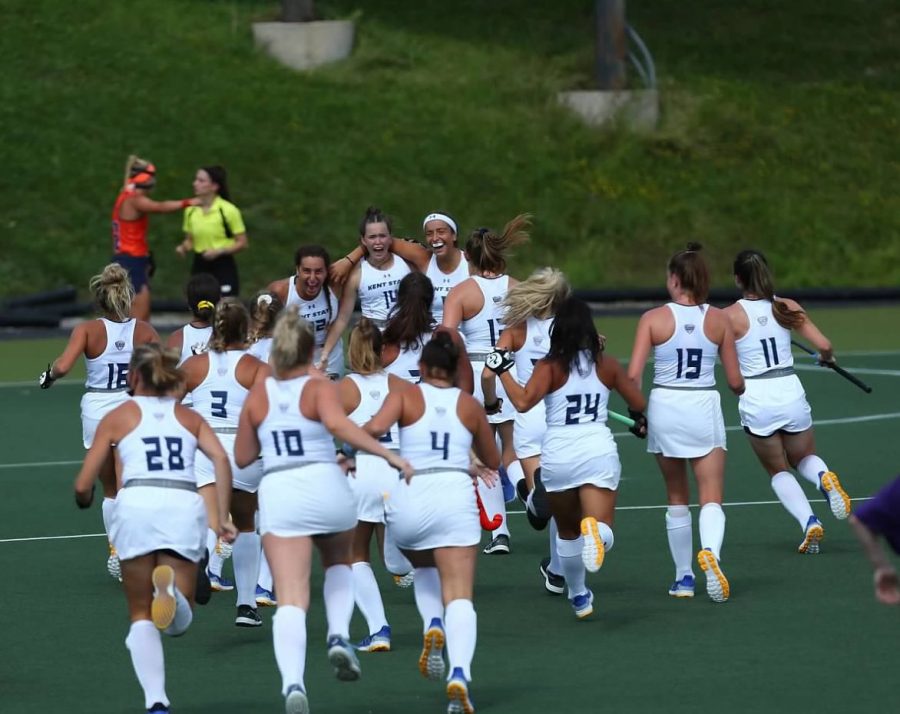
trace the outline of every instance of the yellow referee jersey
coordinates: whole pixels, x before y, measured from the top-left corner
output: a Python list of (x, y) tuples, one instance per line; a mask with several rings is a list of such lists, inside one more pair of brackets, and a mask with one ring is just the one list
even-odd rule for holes
[(235, 236), (247, 232), (240, 211), (235, 205), (217, 196), (206, 212), (202, 206), (193, 206), (186, 209), (184, 213), (183, 226), (184, 233), (192, 235), (193, 250), (198, 253), (211, 249), (219, 249), (231, 245)]

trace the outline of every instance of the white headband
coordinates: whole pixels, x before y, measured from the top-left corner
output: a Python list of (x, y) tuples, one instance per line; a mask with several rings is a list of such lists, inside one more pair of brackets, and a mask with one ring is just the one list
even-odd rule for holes
[(264, 293), (258, 296), (257, 303), (259, 305), (263, 305), (267, 306), (271, 305), (273, 301), (272, 296), (266, 293)]
[(454, 234), (458, 234), (457, 226), (454, 220), (445, 214), (439, 213), (432, 213), (427, 215), (423, 221), (423, 230), (427, 223), (433, 220), (439, 220), (444, 222), (450, 226)]

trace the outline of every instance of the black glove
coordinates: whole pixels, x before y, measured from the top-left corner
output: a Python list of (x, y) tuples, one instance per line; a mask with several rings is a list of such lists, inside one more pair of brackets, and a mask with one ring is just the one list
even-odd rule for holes
[(79, 509), (87, 509), (91, 507), (96, 489), (96, 483), (94, 483), (91, 491), (86, 501), (82, 500), (76, 491), (75, 496), (75, 502)]
[(647, 437), (647, 418), (642, 412), (629, 409), (629, 415), (635, 422), (634, 426), (629, 428), (630, 432), (639, 438), (644, 439)]
[(41, 389), (48, 389), (56, 379), (51, 376), (51, 366), (52, 365), (48, 364), (47, 369), (40, 374), (39, 379), (39, 385)]
[(503, 402), (503, 398), (497, 397), (496, 401), (492, 404), (484, 404), (485, 413), (488, 415), (492, 415), (499, 414), (502, 410)]
[(511, 351), (507, 350), (496, 349), (488, 355), (485, 361), (486, 366), (498, 375), (500, 375), (510, 370), (515, 364)]

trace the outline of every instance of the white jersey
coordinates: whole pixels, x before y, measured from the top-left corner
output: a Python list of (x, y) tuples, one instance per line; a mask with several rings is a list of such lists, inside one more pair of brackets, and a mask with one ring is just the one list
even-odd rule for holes
[(704, 323), (709, 310), (708, 304), (696, 306), (685, 306), (671, 302), (666, 305), (674, 315), (675, 328), (671, 337), (665, 342), (654, 347), (654, 386), (695, 389), (712, 389), (715, 385), (714, 367), (718, 352), (718, 346), (707, 338), (704, 331)]
[(423, 334), (413, 343), (409, 347), (404, 349), (401, 344), (396, 359), (390, 364), (385, 367), (387, 373), (392, 374), (412, 383), (420, 383), (420, 375), (419, 364), (424, 347), (431, 339), (433, 333), (429, 332)]
[(414, 424), (400, 428), (401, 455), (408, 460), (418, 472), (427, 469), (440, 470), (469, 471), (469, 454), (473, 439), (471, 432), (463, 425), (457, 413), (457, 407), (461, 392), (457, 387), (438, 388), (428, 384), (419, 384), (425, 405), (424, 415)]
[(220, 433), (233, 433), (238, 425), (239, 416), (248, 392), (246, 388), (237, 381), (236, 368), (239, 361), (247, 353), (242, 350), (229, 350), (225, 352), (208, 352), (209, 367), (206, 378), (192, 392), (192, 408), (203, 416), (214, 430)]
[(263, 362), (268, 363), (272, 345), (273, 339), (272, 337), (264, 337), (259, 339), (248, 347), (247, 352)]
[(441, 324), (443, 316), (444, 302), (451, 289), (469, 277), (469, 267), (464, 255), (460, 255), (459, 265), (450, 273), (445, 273), (438, 267), (436, 255), (431, 257), (425, 274), (430, 280), (434, 289), (434, 300), (432, 306), (432, 315), (436, 324)]
[(550, 331), (554, 318), (539, 319), (532, 317), (528, 317), (525, 324), (525, 342), (514, 354), (516, 378), (519, 383), (524, 386), (528, 381), (532, 374), (537, 361), (545, 357), (549, 351), (550, 341)]
[(300, 409), (300, 402), (303, 390), (312, 378), (307, 375), (281, 381), (269, 376), (265, 381), (269, 412), (257, 428), (265, 472), (280, 471), (317, 462), (335, 463), (335, 450), (332, 436), (321, 422), (305, 418)]
[[(364, 375), (353, 373), (347, 375), (356, 385), (360, 393), (360, 403), (348, 416), (349, 419), (359, 426), (361, 426), (370, 420), (379, 410), (389, 395), (389, 381), (387, 372), (379, 372), (374, 374)], [(378, 440), (387, 448), (392, 449), (399, 449), (399, 434), (397, 425), (395, 422), (386, 434)]]
[(181, 481), (191, 484), (195, 483), (194, 460), (198, 440), (175, 417), (176, 399), (167, 397), (134, 396), (133, 400), (141, 410), (141, 419), (137, 427), (118, 442), (117, 448), (122, 466), (121, 478), (124, 487), (133, 479), (151, 478)]
[(474, 316), (467, 320), (463, 320), (460, 325), (460, 331), (465, 339), (470, 358), (483, 360), (485, 355), (493, 350), (504, 328), (501, 318), (503, 309), (501, 304), (508, 291), (509, 283), (509, 277), (504, 275), (492, 279), (476, 276), (471, 277), (482, 293), (484, 300), (483, 308)]
[(136, 323), (133, 318), (121, 323), (111, 321), (105, 318), (100, 318), (106, 332), (106, 347), (100, 355), (94, 358), (85, 358), (87, 375), (85, 385), (88, 392), (124, 392), (128, 387), (127, 377), (130, 360), (134, 348), (133, 341)]
[(189, 357), (207, 352), (209, 340), (212, 336), (212, 327), (210, 326), (199, 328), (195, 327), (190, 324), (186, 324), (183, 328), (183, 336), (179, 366), (185, 362)]
[[(314, 342), (315, 348), (313, 358), (314, 363), (318, 362), (327, 334), (328, 328), (335, 319), (338, 313), (338, 300), (330, 288), (320, 290), (319, 294), (311, 300), (306, 300), (298, 294), (296, 284), (296, 277), (288, 279), (288, 286), (286, 306), (297, 305), (300, 316), (312, 324), (314, 331)], [(341, 375), (344, 371), (343, 344), (339, 339), (329, 356), (327, 370), (329, 374)]]
[(363, 260), (360, 265), (361, 272), (358, 292), (362, 316), (375, 320), (379, 326), (383, 327), (392, 309), (397, 301), (399, 284), (403, 277), (411, 272), (407, 263), (399, 257), (392, 256), (393, 263), (389, 268), (381, 269), (373, 267), (367, 260)]
[(742, 376), (751, 377), (761, 375), (772, 370), (782, 370), (793, 367), (793, 357), (791, 347), (791, 331), (779, 325), (774, 316), (772, 302), (767, 300), (752, 300), (742, 299), (738, 301), (748, 318), (749, 328), (746, 334), (736, 341), (737, 351)]
[(589, 360), (589, 352), (585, 351), (578, 356), (578, 366), (571, 368), (567, 381), (558, 390), (548, 393), (544, 398), (546, 413), (546, 420), (548, 427), (556, 427), (596, 423), (605, 424), (607, 420), (607, 406), (610, 392), (596, 374), (596, 364)]

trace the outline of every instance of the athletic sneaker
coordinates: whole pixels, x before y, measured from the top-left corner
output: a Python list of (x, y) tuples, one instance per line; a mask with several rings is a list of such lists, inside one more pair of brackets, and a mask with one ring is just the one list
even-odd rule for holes
[(576, 616), (580, 619), (582, 619), (592, 614), (593, 610), (592, 604), (594, 597), (592, 591), (588, 590), (585, 593), (577, 595), (569, 600)]
[(154, 568), (152, 575), (152, 582), (154, 590), (151, 608), (151, 618), (157, 629), (164, 630), (170, 626), (175, 617), (176, 609), (175, 584), (175, 574), (173, 568), (167, 565), (161, 565)]
[(423, 649), (418, 662), (420, 673), (429, 680), (438, 681), (443, 678), (445, 671), (445, 664), (443, 654), (446, 639), (444, 629), (440, 618), (433, 618), (423, 637)]
[(829, 471), (819, 473), (820, 486), (820, 490), (826, 498), (833, 514), (836, 518), (842, 520), (847, 518), (851, 511), (851, 499), (842, 487), (837, 475), (833, 472)]
[(581, 532), (583, 537), (582, 558), (585, 567), (588, 572), (597, 572), (603, 564), (605, 556), (605, 547), (602, 539), (599, 533), (598, 521), (592, 517), (587, 517), (582, 519), (581, 524)]
[(501, 465), (498, 471), (504, 499), (507, 504), (516, 499), (516, 489), (508, 477), (508, 473), (505, 467)]
[(453, 670), (447, 685), (446, 689), (449, 702), (447, 710), (448, 714), (474, 714), (475, 710), (474, 705), (469, 696), (468, 686), (468, 682), (464, 676), (462, 668), (456, 666)]
[(510, 545), (508, 536), (501, 534), (492, 539), (490, 543), (484, 548), (483, 553), (488, 554), (510, 554)]
[(161, 703), (155, 703), (147, 710), (148, 714), (170, 714), (169, 706)]
[(819, 554), (819, 544), (824, 536), (824, 530), (822, 524), (814, 515), (809, 517), (805, 530), (804, 539), (798, 547), (798, 552), (802, 553), (815, 554)]
[(669, 588), (668, 593), (670, 596), (678, 598), (694, 598), (695, 582), (694, 576), (689, 574), (684, 576), (680, 580), (676, 580)]
[(549, 506), (549, 502), (546, 490), (541, 481), (541, 472), (539, 468), (535, 473), (534, 480), (535, 487), (528, 496), (526, 503), (526, 515), (530, 525), (536, 530), (543, 530), (549, 522), (552, 516)]
[(221, 539), (217, 539), (215, 550), (216, 552), (224, 561), (232, 557), (233, 549), (233, 544), (225, 542)]
[(195, 588), (195, 602), (199, 605), (207, 605), (211, 597), (211, 585), (208, 573), (209, 551), (205, 547), (197, 569), (197, 576)]
[(729, 598), (730, 594), (730, 584), (721, 569), (719, 562), (711, 550), (707, 548), (702, 550), (698, 553), (697, 559), (699, 564), (706, 576), (706, 586), (708, 595), (713, 602), (720, 603), (726, 602)]
[(393, 578), (395, 585), (401, 588), (408, 588), (413, 585), (414, 581), (414, 571), (411, 571), (403, 575), (393, 575)]
[(115, 547), (109, 542), (109, 553), (107, 563), (107, 570), (110, 576), (119, 582), (122, 582), (121, 566)]
[(361, 675), (361, 671), (358, 659), (353, 649), (346, 640), (338, 635), (328, 636), (327, 643), (328, 650), (327, 655), (329, 661), (335, 669), (335, 673), (339, 681), (355, 681), (359, 679)]
[(309, 709), (308, 700), (305, 692), (301, 685), (295, 684), (289, 687), (285, 697), (285, 714), (309, 714)]
[(273, 591), (267, 590), (258, 585), (257, 584), (255, 592), (255, 599), (257, 606), (268, 607), (274, 607), (278, 604)]
[(541, 561), (540, 567), (540, 571), (544, 579), (546, 591), (552, 594), (559, 595), (564, 593), (565, 587), (565, 578), (561, 575), (556, 574), (549, 569), (551, 558), (548, 556)]
[(518, 497), (523, 504), (527, 504), (528, 496), (529, 492), (526, 480), (524, 478), (517, 482), (515, 486)]
[(235, 621), (235, 625), (239, 627), (261, 627), (263, 622), (258, 613), (257, 609), (249, 605), (243, 604), (237, 606), (237, 611)]
[(209, 577), (211, 590), (218, 592), (225, 591), (230, 591), (234, 590), (235, 585), (233, 581), (221, 575), (216, 575), (208, 570), (207, 572)]
[(374, 652), (383, 652), (390, 651), (391, 647), (391, 629), (389, 625), (384, 625), (378, 632), (365, 636), (356, 647), (357, 651)]

